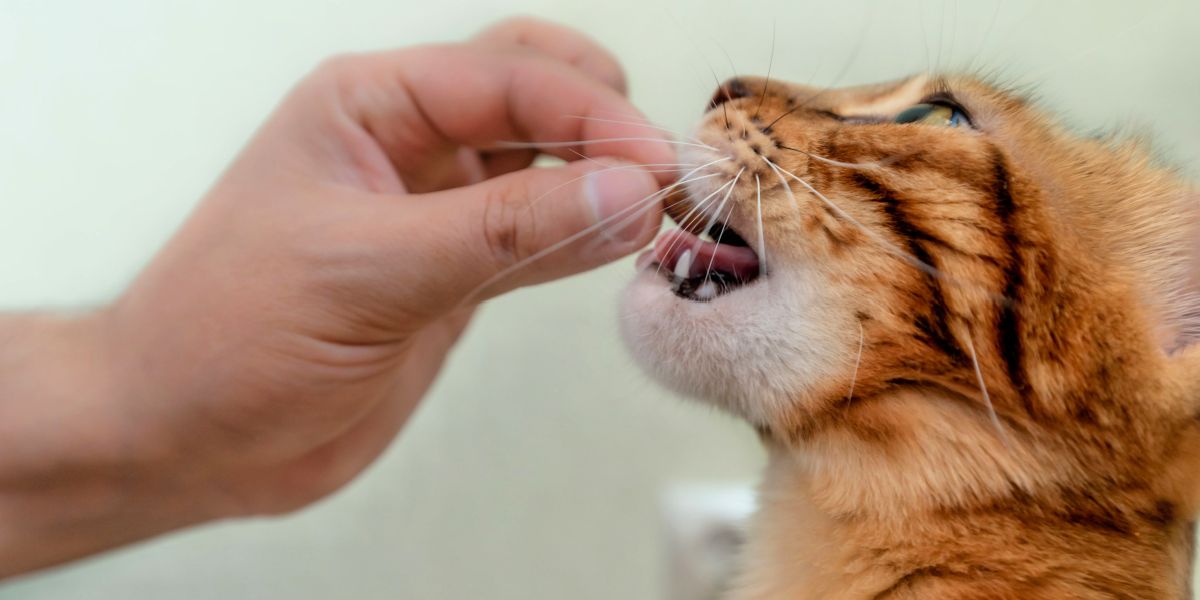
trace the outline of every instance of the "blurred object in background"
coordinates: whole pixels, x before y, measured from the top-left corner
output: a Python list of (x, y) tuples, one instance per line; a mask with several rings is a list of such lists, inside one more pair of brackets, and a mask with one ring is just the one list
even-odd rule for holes
[(667, 600), (719, 600), (729, 584), (744, 538), (748, 519), (756, 507), (754, 487), (748, 484), (680, 484), (672, 486), (663, 494), (662, 509), (667, 567), (666, 578)]

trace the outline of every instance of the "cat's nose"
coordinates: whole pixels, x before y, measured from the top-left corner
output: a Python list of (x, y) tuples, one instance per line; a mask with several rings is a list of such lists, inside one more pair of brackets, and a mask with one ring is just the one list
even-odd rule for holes
[(709, 110), (736, 99), (747, 97), (752, 95), (751, 91), (741, 79), (733, 78), (728, 80), (720, 85), (710, 101), (709, 106)]

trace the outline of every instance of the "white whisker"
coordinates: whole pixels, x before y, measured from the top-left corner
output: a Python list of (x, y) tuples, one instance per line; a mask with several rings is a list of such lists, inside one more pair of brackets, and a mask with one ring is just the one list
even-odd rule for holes
[[(609, 225), (614, 229), (619, 230), (632, 223), (641, 216), (640, 213), (635, 212), (634, 214), (628, 215), (624, 220)], [(678, 183), (683, 184), (718, 176), (720, 174), (714, 173), (709, 175), (700, 176), (678, 182)]]
[[(732, 216), (735, 207), (731, 205), (726, 217), (723, 221), (723, 227), (714, 241), (718, 246), (721, 242), (729, 220)], [(715, 261), (716, 252), (711, 256), (705, 272), (707, 280), (708, 274), (712, 272), (712, 267)], [(736, 180), (734, 185), (729, 191), (731, 194), (736, 186)], [(720, 213), (720, 208), (724, 206), (724, 201), (718, 209), (718, 216)]]
[(767, 256), (765, 248), (765, 233), (763, 224), (762, 207), (762, 198), (761, 183), (759, 175), (755, 173), (758, 235), (759, 259), (761, 267), (760, 271), (764, 274), (768, 273), (767, 262)]
[[(724, 158), (718, 158), (718, 160), (701, 164), (701, 166), (691, 170), (692, 171), (685, 175), (681, 179), (688, 179), (688, 176), (704, 168), (710, 167), (714, 164), (731, 160), (731, 158), (726, 157)], [(686, 225), (689, 221), (689, 216), (704, 204), (704, 200), (700, 200), (702, 201), (691, 207), (693, 208), (686, 213), (679, 224), (680, 227), (686, 227)], [(714, 173), (700, 178), (695, 178), (690, 181), (696, 181), (702, 179), (708, 179), (708, 176), (715, 176), (719, 173)], [(715, 196), (715, 194), (720, 192), (721, 188), (726, 187), (723, 185), (705, 199)], [(680, 202), (684, 202), (681, 199)]]
[[(719, 175), (716, 173), (703, 177), (699, 177), (688, 180), (690, 175), (707, 167), (731, 159), (727, 158), (721, 158), (700, 166), (694, 169), (680, 178), (681, 182), (686, 183)], [(698, 207), (703, 205), (704, 201), (703, 200), (692, 208), (681, 221), (680, 226), (685, 227), (688, 222), (688, 218)], [(725, 186), (723, 184), (714, 195)], [(673, 248), (673, 245), (669, 248), (669, 249)]]
[[(634, 165), (619, 165), (627, 168), (631, 166), (642, 167), (656, 167), (644, 169), (648, 172), (655, 173), (679, 172), (688, 167), (694, 167), (698, 163), (641, 163)], [(589, 156), (571, 147), (569, 151), (580, 159), (600, 165), (606, 164), (594, 157)]]
[(839, 161), (804, 151), (795, 150), (811, 158), (823, 163), (835, 166), (852, 169), (871, 170), (880, 170), (901, 159), (900, 155), (893, 156), (877, 162), (854, 163)]
[(790, 186), (782, 175), (787, 174), (805, 187), (810, 193), (818, 198), (839, 216), (856, 226), (890, 252), (904, 259), (915, 267), (926, 273), (936, 277), (943, 277), (942, 273), (937, 269), (906, 252), (847, 213), (805, 181), (789, 171), (783, 169), (765, 157), (761, 157), (776, 174), (784, 185), (785, 190), (789, 190), (789, 196), (795, 201), (794, 196), (790, 194)]
[[(690, 217), (697, 209), (704, 205), (706, 198), (698, 203), (681, 219), (679, 224), (682, 228), (686, 228)], [(681, 179), (687, 179), (688, 176), (709, 166), (732, 159), (726, 158), (721, 158), (700, 166), (690, 172)], [(726, 184), (724, 184), (708, 197), (711, 197), (720, 191)], [(668, 247), (668, 252), (673, 249), (676, 241), (672, 241), (672, 245)], [(718, 175), (719, 174), (710, 174), (709, 176), (703, 177), (705, 178)], [(695, 178), (690, 181), (695, 181), (704, 178)], [(661, 264), (659, 268), (661, 270)]]
[[(704, 61), (709, 71), (718, 90), (722, 89), (720, 79), (712, 65), (704, 53), (703, 48), (689, 31), (680, 24), (673, 14), (668, 13), (668, 16), (675, 25), (685, 36), (696, 52), (695, 56)], [(726, 126), (730, 125), (727, 106), (722, 102), (722, 110)]]
[(588, 121), (627, 125), (638, 126), (647, 128), (672, 134), (698, 143), (700, 141), (679, 131), (647, 123), (630, 120), (609, 119), (605, 118), (587, 116), (571, 115), (565, 115), (564, 118), (569, 118)]
[[(720, 194), (726, 187), (734, 184), (735, 180), (731, 180), (717, 188), (707, 196), (698, 202), (696, 202), (680, 221), (679, 226), (684, 229), (691, 223), (696, 222), (704, 216), (703, 211), (704, 207), (708, 205), (716, 195)], [(673, 251), (676, 245), (680, 243), (681, 238), (675, 238), (668, 247), (667, 252), (669, 254)], [(656, 272), (660, 271), (662, 265), (660, 264)]]
[[(698, 163), (639, 163), (635, 166), (648, 167), (665, 167), (669, 166), (674, 167), (683, 167), (694, 166)], [(604, 164), (595, 157), (589, 156), (573, 148), (569, 148), (568, 151), (575, 155), (580, 159), (599, 164)]]
[[(735, 177), (717, 209), (708, 223), (705, 229), (706, 231), (710, 230), (722, 213), (725, 206), (735, 189), (740, 177), (744, 172), (746, 168), (742, 168)], [(711, 273), (715, 259), (716, 253), (714, 252), (706, 269), (706, 279), (707, 273)], [(723, 228), (715, 241), (719, 245), (724, 233)], [(725, 221), (727, 224), (729, 218), (731, 218), (734, 206), (730, 206), (729, 216)], [(699, 246), (698, 239), (693, 245), (693, 251)]]
[(586, 228), (537, 252), (526, 258), (503, 269), (477, 286), (466, 295), (459, 306), (462, 307), (470, 304), (483, 290), (524, 267), (585, 237), (600, 230), (614, 221), (625, 218), (630, 214), (645, 209), (677, 187), (694, 180), (715, 176), (718, 174), (711, 174), (698, 177), (692, 180), (681, 180), (663, 188)]
[[(793, 178), (838, 215), (857, 227), (889, 252), (901, 258), (915, 268), (931, 276), (954, 284), (967, 286), (981, 291), (991, 299), (1001, 304), (1008, 304), (1012, 300), (990, 290), (978, 283), (948, 276), (940, 270), (905, 251), (847, 213), (807, 182), (793, 173), (783, 169), (764, 156), (762, 158), (777, 175), (789, 197), (796, 203), (794, 195), (790, 192), (790, 186), (783, 176), (785, 174)], [(800, 208), (797, 201), (796, 206)]]
[(991, 401), (989, 393), (985, 384), (984, 380), (972, 339), (973, 335), (968, 327), (968, 335), (966, 338), (967, 347), (971, 354), (972, 361), (978, 384), (991, 421), (1005, 446), (1011, 447), (1008, 437), (997, 414)]
[(534, 142), (500, 141), (495, 142), (496, 147), (511, 149), (533, 149), (564, 148), (577, 146), (616, 142), (637, 141), (659, 142), (676, 145), (695, 147), (718, 151), (717, 148), (704, 144), (650, 137), (620, 137), (611, 138), (584, 140), (545, 142)]
[(772, 68), (776, 49), (777, 29), (777, 23), (772, 20), (772, 28), (771, 49), (762, 93), (760, 95), (760, 99), (753, 115), (752, 120), (758, 118), (762, 107), (765, 100), (768, 95), (768, 89), (770, 85)]
[(861, 363), (862, 355), (865, 339), (865, 333), (862, 325), (860, 321), (859, 325), (860, 333), (860, 342), (851, 381), (846, 399), (848, 404), (852, 400), (854, 391)]
[[(704, 211), (707, 206), (715, 202), (715, 197), (725, 190), (726, 187), (732, 185), (735, 181), (731, 179), (720, 186), (692, 206), (680, 221), (679, 225), (682, 230), (687, 231), (690, 226), (698, 224), (700, 220), (706, 216)], [(681, 243), (682, 238), (675, 238), (667, 248), (667, 255), (673, 251), (677, 244)]]
[[(610, 166), (587, 173), (571, 179), (551, 188), (533, 200), (527, 205), (526, 210), (530, 209), (539, 202), (553, 193), (569, 185), (585, 178), (591, 173), (607, 171), (642, 168), (649, 166), (674, 166), (667, 163), (655, 164), (657, 163), (648, 163), (644, 164), (626, 164)], [(585, 156), (579, 155), (582, 157), (595, 162), (595, 160)], [(685, 167), (690, 165), (680, 163)], [(667, 171), (668, 173), (676, 169), (672, 169)]]

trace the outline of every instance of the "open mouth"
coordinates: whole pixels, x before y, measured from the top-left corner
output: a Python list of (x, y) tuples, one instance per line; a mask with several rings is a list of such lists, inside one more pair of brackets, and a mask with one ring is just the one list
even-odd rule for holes
[(713, 225), (702, 237), (683, 229), (676, 229), (658, 239), (652, 252), (655, 268), (666, 277), (672, 286), (672, 290), (678, 297), (694, 301), (706, 302), (751, 283), (760, 275), (759, 257), (740, 234), (730, 228), (719, 223)]

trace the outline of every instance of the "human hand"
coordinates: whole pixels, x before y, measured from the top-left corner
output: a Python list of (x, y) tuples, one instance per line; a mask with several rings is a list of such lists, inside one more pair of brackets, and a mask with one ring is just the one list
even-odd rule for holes
[[(99, 349), (90, 356), (64, 349), (104, 379), (95, 398), (75, 397), (8, 425), (8, 434), (41, 434), (39, 449), (85, 444), (87, 456), (52, 456), (58, 463), (99, 465), (120, 475), (117, 481), (96, 480), (106, 498), (90, 510), (133, 510), (138, 520), (119, 530), (124, 539), (98, 542), (82, 527), (43, 556), (24, 559), (29, 569), (202, 520), (295, 510), (337, 489), (366, 467), (394, 437), (429, 386), (478, 302), (514, 288), (568, 276), (626, 255), (650, 242), (660, 222), (655, 175), (632, 164), (664, 166), (676, 162), (673, 151), (624, 98), (623, 76), (610, 54), (576, 32), (543, 23), (518, 19), (489, 30), (471, 42), (338, 58), (327, 62), (294, 89), (162, 252), (113, 306), (70, 326)], [(534, 142), (561, 159), (589, 158), (553, 168), (529, 168), (537, 150), (497, 146), (502, 139)]]

